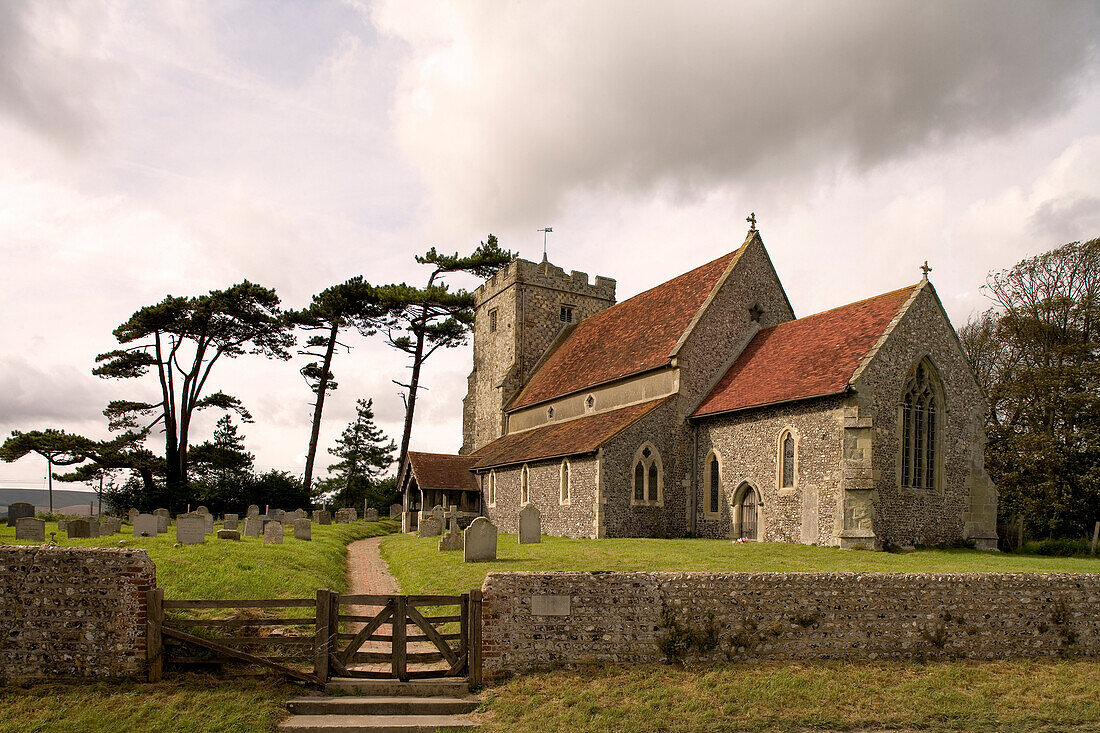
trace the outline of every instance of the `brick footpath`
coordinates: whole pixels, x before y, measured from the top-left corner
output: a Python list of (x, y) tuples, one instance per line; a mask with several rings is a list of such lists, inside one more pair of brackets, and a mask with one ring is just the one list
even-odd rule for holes
[(155, 566), (143, 550), (108, 548), (65, 548), (40, 546), (0, 547), (0, 684), (27, 679), (94, 679), (142, 675), (146, 665), (146, 593), (156, 587)]

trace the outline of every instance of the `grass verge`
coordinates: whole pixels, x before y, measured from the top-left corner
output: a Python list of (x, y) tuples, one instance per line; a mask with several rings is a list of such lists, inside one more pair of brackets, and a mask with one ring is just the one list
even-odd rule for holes
[(604, 731), (664, 731), (670, 733), (707, 731), (906, 730), (937, 731), (1040, 731), (1097, 730), (1100, 716), (1100, 664), (1094, 661), (1027, 661), (908, 664), (799, 663), (702, 667), (638, 667), (560, 671), (522, 676), (489, 688), (482, 718), (484, 733), (566, 731), (581, 733)]
[(584, 571), (607, 570), (630, 571), (781, 571), (785, 572), (830, 571), (877, 572), (1100, 572), (1100, 559), (1033, 556), (959, 549), (923, 550), (904, 553), (869, 552), (794, 544), (772, 543), (736, 544), (726, 540), (685, 539), (667, 540), (645, 539), (570, 539), (544, 536), (539, 544), (519, 545), (517, 535), (499, 534), (497, 561), (464, 564), (461, 552), (438, 552), (438, 538), (421, 538), (408, 534), (395, 534), (382, 541), (381, 552), (404, 593), (457, 593), (480, 587), (489, 572), (567, 570)]
[[(392, 533), (400, 529), (397, 520), (386, 519), (378, 522), (359, 521), (347, 524), (313, 525), (311, 541), (296, 540), (291, 532), (285, 532), (283, 545), (265, 545), (262, 538), (244, 538), (240, 541), (219, 540), (209, 535), (203, 544), (176, 546), (174, 528), (155, 538), (133, 537), (129, 525), (124, 525), (123, 532), (109, 537), (68, 540), (61, 532), (57, 536), (62, 546), (117, 547), (122, 540), (126, 547), (145, 550), (156, 564), (158, 586), (164, 589), (167, 599), (302, 598), (313, 597), (320, 587), (346, 593), (346, 545), (355, 540)], [(0, 525), (0, 544), (41, 544), (14, 539), (15, 529)], [(47, 523), (46, 532), (56, 531), (56, 523)]]
[(285, 700), (302, 692), (300, 688), (278, 682), (273, 678), (224, 680), (212, 676), (189, 674), (156, 684), (106, 682), (88, 685), (40, 684), (24, 688), (12, 687), (0, 688), (0, 733), (33, 733), (64, 730), (92, 733), (118, 733), (126, 731), (155, 731), (159, 733), (204, 733), (271, 732), (284, 712)]

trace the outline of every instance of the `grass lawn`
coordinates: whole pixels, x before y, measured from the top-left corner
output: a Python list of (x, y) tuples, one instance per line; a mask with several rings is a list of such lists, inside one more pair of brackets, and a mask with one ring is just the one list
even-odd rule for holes
[(91, 733), (151, 732), (164, 733), (204, 733), (271, 732), (284, 713), (285, 700), (302, 693), (300, 688), (279, 682), (273, 678), (224, 680), (211, 676), (190, 674), (177, 676), (156, 684), (106, 682), (88, 685), (40, 684), (26, 688), (0, 687), (0, 733), (26, 733), (50, 731), (77, 731)]
[(484, 733), (566, 731), (577, 733), (604, 731), (803, 731), (807, 730), (1056, 731), (1100, 729), (1100, 664), (1094, 661), (1047, 661), (905, 664), (886, 663), (857, 664), (831, 663), (744, 664), (694, 668), (668, 667), (629, 667), (529, 674), (489, 688), (482, 718)]
[(857, 551), (794, 544), (764, 543), (735, 544), (727, 540), (684, 539), (672, 540), (638, 539), (569, 539), (544, 536), (539, 544), (519, 545), (517, 535), (499, 534), (497, 561), (464, 564), (461, 552), (438, 552), (438, 538), (420, 538), (407, 534), (396, 534), (382, 540), (381, 553), (404, 593), (458, 593), (481, 587), (487, 573), (496, 571), (597, 570), (641, 571), (677, 570), (682, 571), (790, 571), (927, 572), (1100, 572), (1100, 559), (1067, 558), (962, 550), (923, 550), (904, 553)]
[[(68, 540), (63, 532), (57, 534), (58, 541), (62, 546), (116, 547), (121, 539), (127, 547), (145, 550), (156, 564), (158, 586), (164, 589), (166, 599), (313, 598), (318, 588), (328, 588), (340, 592), (346, 592), (346, 545), (351, 541), (394, 532), (399, 529), (399, 521), (386, 519), (378, 522), (359, 521), (347, 524), (313, 525), (311, 541), (296, 540), (291, 532), (285, 533), (283, 545), (265, 545), (262, 538), (243, 538), (240, 542), (217, 539), (209, 535), (204, 544), (176, 546), (174, 526), (166, 533), (155, 538), (133, 537), (131, 527), (125, 524), (121, 533), (108, 537)], [(15, 529), (0, 525), (0, 544), (40, 544), (14, 539)], [(57, 529), (56, 523), (46, 523), (46, 536)]]

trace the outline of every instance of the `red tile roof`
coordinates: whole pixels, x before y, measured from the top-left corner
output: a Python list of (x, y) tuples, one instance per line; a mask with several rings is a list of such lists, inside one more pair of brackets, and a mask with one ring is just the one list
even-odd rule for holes
[(409, 468), (421, 489), (456, 489), (470, 491), (479, 491), (480, 487), (470, 469), (477, 460), (469, 455), (458, 455), (427, 453), (409, 451), (407, 455)]
[(727, 268), (745, 246), (598, 313), (583, 319), (545, 360), (507, 409), (513, 410), (666, 364), (673, 349)]
[(548, 459), (593, 452), (618, 433), (662, 403), (667, 397), (651, 401), (504, 436), (484, 446), (471, 455), (477, 460), (474, 467), (479, 469), (543, 459)]
[(693, 415), (700, 416), (843, 392), (857, 369), (918, 285), (901, 289), (814, 315), (786, 322), (760, 331), (753, 339)]

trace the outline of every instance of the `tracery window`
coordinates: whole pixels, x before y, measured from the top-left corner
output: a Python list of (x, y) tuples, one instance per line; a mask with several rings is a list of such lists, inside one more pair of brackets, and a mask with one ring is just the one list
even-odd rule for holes
[(632, 503), (636, 505), (663, 505), (663, 489), (662, 466), (659, 454), (651, 444), (647, 443), (635, 454), (633, 473), (633, 496)]
[(793, 488), (795, 484), (796, 450), (796, 441), (793, 434), (790, 430), (786, 430), (781, 435), (779, 444), (780, 458), (780, 488)]
[(901, 483), (903, 487), (914, 488), (935, 489), (937, 480), (938, 424), (942, 405), (936, 385), (935, 369), (924, 359), (907, 382), (902, 402)]

